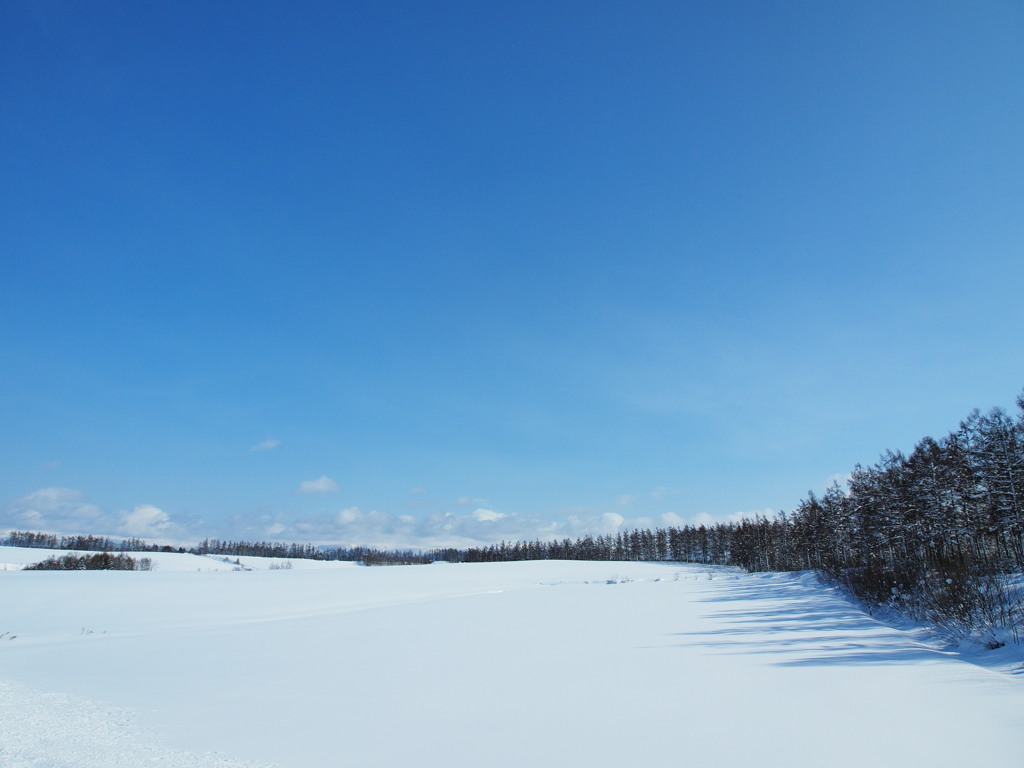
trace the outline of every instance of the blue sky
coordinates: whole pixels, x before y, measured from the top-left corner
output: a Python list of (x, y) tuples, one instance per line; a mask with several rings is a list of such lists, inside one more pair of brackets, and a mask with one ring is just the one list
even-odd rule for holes
[(1024, 7), (1019, 2), (693, 3), (104, 3), (10, 0), (0, 19), (0, 526), (189, 541), (205, 536), (418, 546), (595, 533), (784, 509), (887, 449), (909, 450), (920, 437), (948, 433), (972, 408), (1011, 407), (1024, 384), (1024, 52)]

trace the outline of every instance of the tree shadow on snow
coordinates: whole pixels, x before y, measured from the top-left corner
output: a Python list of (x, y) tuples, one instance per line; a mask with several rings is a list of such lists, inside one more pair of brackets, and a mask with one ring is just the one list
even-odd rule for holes
[(818, 585), (805, 583), (806, 577), (783, 575), (754, 576), (748, 578), (730, 579), (708, 584), (705, 595), (696, 600), (724, 606), (700, 618), (713, 628), (672, 634), (682, 640), (673, 646), (701, 647), (723, 654), (778, 656), (775, 665), (792, 667), (829, 665), (926, 663), (958, 655), (921, 644), (904, 632), (876, 620), (842, 598)]

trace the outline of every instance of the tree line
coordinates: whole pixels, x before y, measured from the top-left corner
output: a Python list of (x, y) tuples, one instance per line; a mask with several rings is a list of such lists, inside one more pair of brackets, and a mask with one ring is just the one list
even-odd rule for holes
[(891, 605), (921, 618), (969, 624), (980, 621), (977, 612), (1002, 613), (999, 622), (1019, 621), (1024, 611), (1006, 585), (1005, 574), (1024, 572), (1024, 395), (1020, 395), (1016, 417), (997, 407), (986, 413), (975, 410), (946, 436), (922, 439), (908, 455), (887, 450), (874, 466), (855, 465), (845, 488), (835, 483), (821, 495), (810, 493), (791, 511), (729, 523), (648, 529), (551, 541), (503, 542), (482, 547), (399, 550), (205, 539), (197, 547), (176, 549), (132, 539), (116, 542), (104, 537), (84, 536), (61, 537), (42, 533), (12, 532), (3, 543), (13, 546), (110, 551), (170, 551), (298, 559), (349, 560), (371, 565), (446, 562), (486, 562), (555, 559), (627, 561), (666, 561), (738, 566), (748, 571), (814, 570), (870, 606)]
[(200, 555), (222, 555), (290, 559), (303, 559), (349, 561), (372, 565), (429, 563), (439, 559), (432, 554), (412, 549), (397, 550), (360, 546), (348, 547), (262, 541), (207, 539), (192, 547), (177, 547), (150, 543), (138, 538), (117, 540), (102, 536), (86, 535), (58, 536), (54, 534), (28, 531), (12, 531), (0, 541), (0, 546), (106, 553), (119, 552), (165, 552)]
[(139, 538), (113, 539), (104, 536), (86, 535), (78, 535), (58, 536), (54, 534), (28, 531), (11, 531), (5, 539), (0, 539), (0, 545), (14, 547), (52, 549), (76, 551), (111, 552), (171, 552), (184, 553), (191, 550), (181, 547), (173, 547), (168, 545), (150, 544)]
[(61, 557), (52, 556), (43, 561), (25, 566), (24, 570), (152, 570), (152, 562), (150, 558), (142, 558), (136, 559), (124, 554), (112, 554), (108, 552), (101, 552), (91, 555), (76, 555), (69, 553)]
[(897, 571), (908, 566), (941, 567), (957, 564), (1004, 572), (1024, 570), (1024, 395), (1020, 396), (1016, 419), (999, 408), (983, 414), (975, 410), (952, 432), (938, 439), (923, 438), (909, 455), (887, 450), (874, 466), (855, 466), (845, 489), (836, 483), (819, 496), (812, 492), (791, 511), (729, 523), (635, 530), (571, 539), (503, 542), (482, 547), (392, 550), (360, 546), (344, 547), (261, 541), (206, 539), (190, 548), (151, 544), (136, 538), (118, 540), (97, 536), (58, 536), (46, 533), (13, 531), (0, 543), (9, 546), (112, 552), (172, 552), (299, 559), (346, 560), (376, 564), (395, 562), (483, 562), (550, 559), (669, 561), (738, 566), (749, 571), (816, 570), (832, 576), (863, 568)]
[(1020, 396), (1016, 418), (997, 408), (984, 414), (975, 410), (945, 437), (922, 439), (908, 455), (887, 450), (875, 465), (854, 467), (845, 489), (836, 482), (820, 496), (810, 492), (791, 512), (710, 526), (641, 530), (558, 542), (504, 543), (481, 548), (435, 551), (436, 558), (459, 562), (544, 559), (664, 560), (738, 566), (748, 571), (815, 570), (828, 581), (840, 586), (870, 608), (888, 606), (964, 635), (982, 628), (1008, 628), (1017, 641), (1024, 625), (1024, 601), (1006, 575), (1024, 572), (1024, 395)]

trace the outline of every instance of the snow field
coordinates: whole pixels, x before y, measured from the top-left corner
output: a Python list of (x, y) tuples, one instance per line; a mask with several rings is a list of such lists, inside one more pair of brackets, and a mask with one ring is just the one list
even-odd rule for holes
[(7, 768), (136, 768), (147, 765), (162, 765), (177, 768), (265, 768), (255, 763), (243, 763), (212, 754), (201, 755), (167, 747), (157, 735), (145, 732), (136, 725), (134, 715), (130, 710), (101, 705), (62, 694), (38, 692), (26, 687), (0, 681), (0, 766)]
[[(91, 719), (128, 764), (146, 765), (155, 749), (166, 766), (236, 765), (188, 760), (233, 760), (295, 768), (322, 765), (392, 766), (410, 762), (430, 766), (618, 766), (670, 761), (703, 766), (963, 766), (1018, 766), (1024, 741), (1024, 684), (1013, 676), (990, 672), (870, 618), (806, 575), (749, 575), (727, 570), (665, 564), (545, 562), (364, 568), (348, 565), (312, 569), (199, 572), (164, 562), (153, 572), (0, 572), (0, 630), (18, 637), (0, 640), (0, 679), (5, 681), (0, 750), (22, 755), (10, 766), (121, 765), (109, 759), (87, 763), (99, 746), (80, 741)], [(47, 718), (49, 709), (30, 703), (57, 695), (80, 719)], [(31, 762), (41, 750), (51, 762)]]

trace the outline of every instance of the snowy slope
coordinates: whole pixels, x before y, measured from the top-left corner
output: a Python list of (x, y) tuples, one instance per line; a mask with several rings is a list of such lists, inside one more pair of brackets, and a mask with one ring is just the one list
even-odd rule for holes
[[(294, 559), (215, 555), (202, 556), (189, 554), (152, 552), (127, 552), (128, 557), (138, 560), (148, 557), (154, 569), (165, 571), (261, 570), (282, 568), (287, 569), (333, 569), (341, 567), (355, 567), (354, 562), (318, 561), (303, 559)], [(0, 547), (0, 570), (20, 570), (26, 565), (41, 562), (52, 556), (58, 558), (68, 554), (79, 556), (96, 553), (92, 552), (14, 547)]]
[[(1024, 680), (977, 667), (866, 616), (806, 575), (758, 575), (663, 564), (548, 562), (362, 568), (348, 564), (280, 570), (198, 571), (190, 556), (166, 555), (153, 572), (0, 572), (0, 636), (0, 735), (0, 766), (112, 765), (227, 766), (264, 764), (300, 768), (315, 766), (614, 766), (652, 764), (799, 766), (1019, 766), (1024, 742)], [(0, 549), (0, 562), (17, 562), (17, 554)]]

